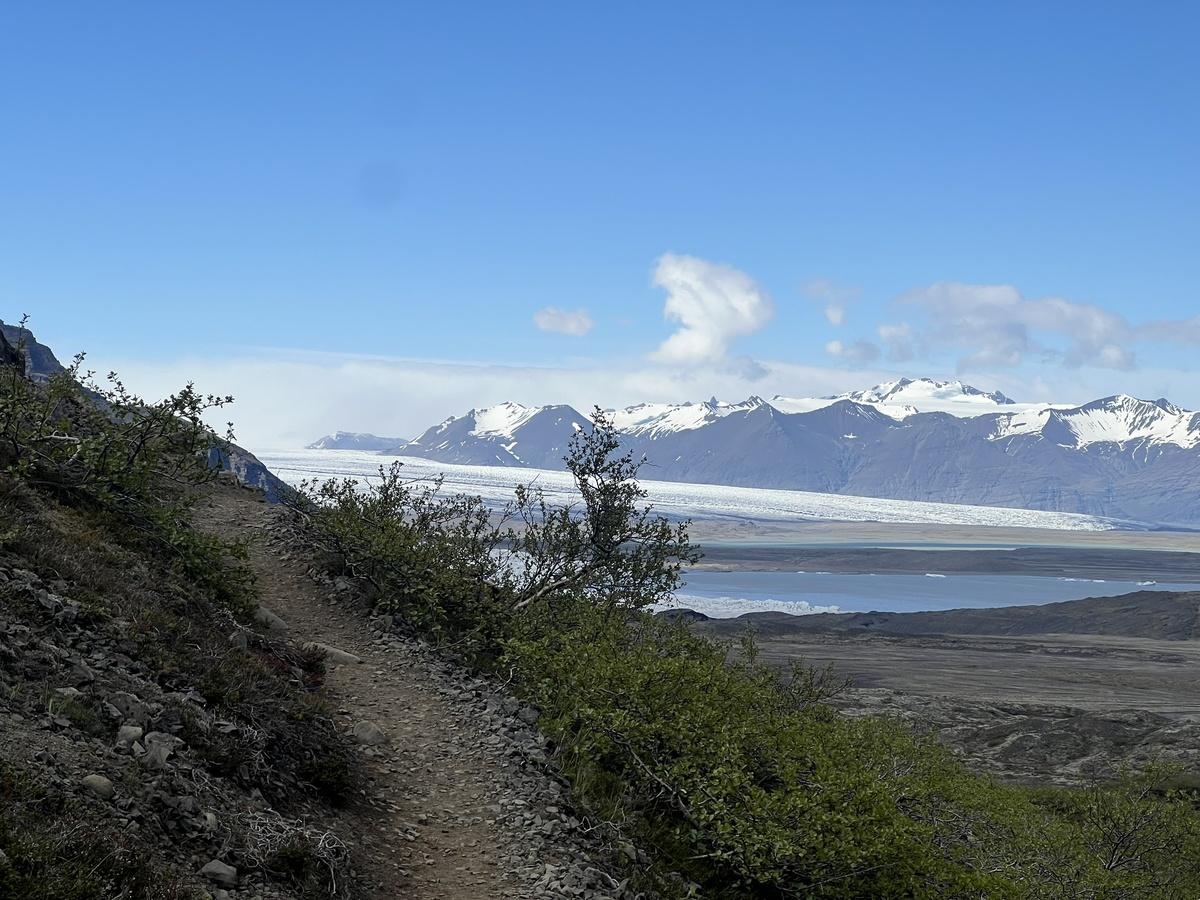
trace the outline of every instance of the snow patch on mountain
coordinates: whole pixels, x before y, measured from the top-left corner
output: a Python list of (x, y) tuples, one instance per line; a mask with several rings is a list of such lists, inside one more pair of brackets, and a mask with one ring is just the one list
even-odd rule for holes
[(749, 411), (766, 404), (761, 398), (755, 396), (739, 403), (727, 403), (718, 401), (715, 397), (708, 401), (677, 404), (645, 403), (618, 410), (609, 410), (613, 417), (613, 423), (617, 430), (630, 435), (654, 437), (700, 428), (733, 413)]
[(1063, 425), (1074, 438), (1074, 446), (1081, 447), (1099, 443), (1113, 443), (1146, 442), (1152, 444), (1171, 444), (1184, 448), (1192, 448), (1200, 444), (1200, 414), (1180, 409), (1164, 399), (1156, 401), (1146, 401), (1122, 394), (1092, 402), (1083, 406), (1054, 412), (1049, 418)]
[(810, 412), (843, 400), (871, 406), (893, 418), (902, 420), (919, 413), (942, 412), (966, 419), (999, 412), (1044, 408), (1050, 404), (1019, 404), (999, 391), (986, 392), (957, 380), (939, 381), (928, 378), (902, 378), (865, 389), (822, 398), (795, 398), (776, 396), (769, 401), (776, 409), (786, 413)]
[(467, 414), (474, 417), (474, 425), (470, 433), (475, 436), (496, 437), (513, 437), (515, 431), (543, 409), (543, 407), (528, 407), (518, 403), (506, 402), (495, 406), (474, 410)]

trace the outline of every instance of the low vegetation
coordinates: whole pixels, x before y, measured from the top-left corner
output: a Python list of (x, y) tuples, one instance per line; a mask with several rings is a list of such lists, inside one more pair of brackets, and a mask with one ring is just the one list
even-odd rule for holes
[(0, 896), (8, 900), (91, 900), (121, 897), (130, 900), (192, 900), (197, 894), (185, 888), (177, 878), (157, 865), (149, 851), (139, 842), (90, 821), (60, 795), (39, 785), (9, 765), (0, 763)]
[(826, 702), (839, 685), (828, 673), (798, 667), (786, 677), (758, 663), (751, 640), (739, 648), (706, 640), (649, 612), (678, 585), (681, 566), (697, 558), (685, 524), (673, 523), (646, 507), (635, 460), (621, 453), (613, 427), (598, 410), (593, 430), (577, 432), (567, 459), (581, 499), (573, 506), (555, 507), (534, 487), (519, 489), (511, 505), (497, 513), (472, 497), (444, 495), (441, 484), (406, 481), (397, 465), (366, 485), (351, 479), (306, 485), (296, 506), (330, 563), (367, 584), (375, 605), (474, 665), (503, 675), (542, 710), (540, 727), (556, 744), (555, 760), (571, 781), (576, 801), (609, 829), (635, 876), (668, 895), (716, 897), (853, 897), (1174, 898), (1200, 895), (1200, 813), (1195, 789), (1180, 788), (1172, 772), (1153, 772), (1101, 782), (1088, 789), (1045, 791), (1002, 785), (967, 771), (948, 751), (884, 718), (845, 718)]

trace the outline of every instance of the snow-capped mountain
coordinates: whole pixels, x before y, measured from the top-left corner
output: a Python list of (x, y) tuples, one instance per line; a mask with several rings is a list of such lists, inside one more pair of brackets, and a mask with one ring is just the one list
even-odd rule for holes
[[(827, 492), (885, 498), (1032, 508), (1174, 524), (1200, 524), (1200, 413), (1183, 410), (1164, 400), (1146, 401), (1120, 394), (1083, 404), (1023, 403), (955, 381), (903, 379), (835, 397), (751, 398), (739, 403), (706, 402), (642, 404), (610, 412), (629, 449), (647, 459), (646, 477), (659, 480)], [(586, 416), (569, 406), (529, 406), (509, 402), (452, 418), (385, 452), (448, 462), (559, 469), (572, 433), (588, 424)]]
[(866, 390), (851, 392), (843, 397), (857, 402), (878, 404), (895, 403), (919, 407), (923, 411), (929, 411), (927, 405), (945, 403), (954, 408), (964, 408), (969, 405), (989, 407), (1011, 405), (1016, 402), (999, 392), (985, 392), (959, 381), (937, 381), (927, 378), (909, 379), (903, 378), (894, 382), (886, 382)]
[(1094, 401), (1079, 407), (1064, 409), (1051, 409), (1038, 413), (1037, 418), (1031, 421), (1029, 416), (1024, 417), (1022, 427), (1066, 446), (1082, 448), (1098, 444), (1134, 445), (1144, 448), (1155, 446), (1173, 446), (1190, 449), (1200, 444), (1200, 413), (1180, 409), (1166, 400), (1145, 401), (1122, 394)]
[(414, 440), (397, 445), (384, 451), (396, 455), (418, 456), (452, 463), (547, 468), (561, 468), (570, 438), (576, 429), (588, 426), (589, 420), (571, 407), (564, 405), (533, 407), (509, 402), (490, 407), (471, 410), (461, 417), (451, 417), (427, 430)]

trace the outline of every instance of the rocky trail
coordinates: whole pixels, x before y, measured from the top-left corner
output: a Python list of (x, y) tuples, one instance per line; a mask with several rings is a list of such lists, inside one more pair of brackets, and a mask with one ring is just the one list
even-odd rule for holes
[(536, 730), (536, 711), (522, 706), (499, 686), (474, 677), (444, 662), (419, 643), (393, 634), (387, 617), (369, 618), (351, 583), (316, 574), (288, 537), (284, 510), (266, 504), (249, 492), (233, 488), (214, 491), (196, 510), (197, 525), (231, 538), (245, 538), (261, 594), (260, 621), (298, 643), (318, 643), (328, 648), (328, 677), (323, 690), (341, 725), (361, 744), (368, 784), (363, 797), (351, 803), (341, 831), (352, 848), (359, 874), (373, 898), (473, 900), (568, 897), (597, 898), (633, 896), (624, 883), (607, 874), (600, 843), (569, 810), (563, 786), (546, 765), (545, 743)]

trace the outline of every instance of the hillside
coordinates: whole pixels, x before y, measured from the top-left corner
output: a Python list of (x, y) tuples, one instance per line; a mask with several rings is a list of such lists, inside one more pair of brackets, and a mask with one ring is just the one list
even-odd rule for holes
[[(235, 443), (226, 443), (219, 447), (214, 447), (209, 455), (211, 464), (228, 471), (242, 484), (262, 491), (268, 500), (275, 503), (292, 490), (271, 472), (254, 454)], [(0, 321), (0, 332), (13, 350), (19, 349), (24, 358), (26, 375), (34, 382), (44, 384), (57, 375), (64, 373), (66, 369), (49, 347), (39, 341), (28, 327), (12, 325)]]

